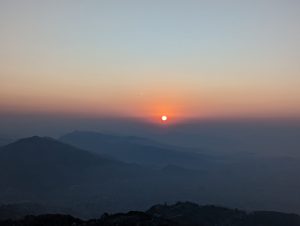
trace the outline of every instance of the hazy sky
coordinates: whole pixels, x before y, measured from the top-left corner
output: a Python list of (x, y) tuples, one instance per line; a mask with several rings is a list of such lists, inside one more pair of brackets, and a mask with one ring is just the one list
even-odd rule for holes
[(57, 1), (53, 0), (0, 0), (0, 113), (37, 113), (90, 116), (111, 116), (140, 117), (151, 120), (162, 114), (167, 114), (174, 118), (239, 117), (296, 117), (300, 115), (300, 1), (294, 0), (235, 0), (204, 1), (198, 0), (148, 0), (118, 0)]

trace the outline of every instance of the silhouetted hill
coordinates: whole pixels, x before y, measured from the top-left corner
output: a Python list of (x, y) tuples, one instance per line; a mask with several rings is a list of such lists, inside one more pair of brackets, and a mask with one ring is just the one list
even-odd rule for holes
[(83, 149), (92, 151), (96, 153), (105, 154), (112, 156), (122, 161), (130, 163), (136, 163), (151, 166), (162, 167), (170, 164), (177, 165), (189, 168), (204, 168), (209, 158), (208, 156), (197, 153), (180, 151), (172, 149), (171, 146), (165, 146), (144, 138), (132, 136), (122, 136), (112, 135), (94, 132), (82, 131), (76, 131), (60, 137), (60, 140)]
[(300, 216), (293, 214), (288, 214), (276, 212), (259, 211), (248, 213), (240, 210), (214, 206), (200, 206), (196, 204), (187, 202), (180, 202), (173, 205), (157, 205), (152, 207), (147, 211), (143, 212), (139, 211), (131, 211), (127, 213), (109, 214), (104, 214), (100, 219), (96, 219), (85, 221), (73, 217), (69, 215), (52, 214), (36, 216), (28, 216), (20, 220), (10, 220), (0, 222), (4, 226), (58, 226), (142, 226), (300, 226)]
[(65, 189), (68, 186), (73, 186), (79, 183), (77, 181), (87, 182), (89, 175), (94, 174), (92, 170), (104, 179), (104, 175), (107, 175), (107, 172), (102, 172), (107, 168), (112, 168), (115, 170), (119, 167), (126, 166), (125, 164), (85, 151), (79, 149), (55, 140), (51, 138), (31, 137), (30, 138), (22, 139), (0, 148), (0, 190), (6, 190), (8, 197), (11, 190), (14, 193), (19, 192), (23, 193), (27, 191), (31, 193), (37, 192), (36, 195), (44, 191)]
[(9, 160), (13, 159), (16, 164), (35, 163), (44, 161), (51, 164), (69, 166), (67, 167), (91, 165), (100, 163), (103, 164), (110, 163), (108, 164), (117, 163), (111, 159), (91, 153), (67, 144), (63, 143), (52, 138), (46, 137), (42, 137), (34, 136), (27, 138), (21, 139), (13, 143), (9, 144), (5, 146), (0, 148), (1, 161)]
[(157, 205), (150, 208), (147, 212), (148, 214), (160, 217), (164, 219), (171, 220), (181, 225), (235, 225), (235, 223), (239, 222), (241, 218), (246, 216), (245, 212), (221, 207), (211, 206), (200, 206), (196, 204), (189, 202), (179, 202), (173, 205)]
[(195, 176), (198, 173), (191, 174), (191, 170), (185, 170), (182, 168), (178, 168), (166, 170), (154, 170), (134, 164), (128, 164), (113, 159), (109, 157), (86, 151), (47, 137), (31, 137), (19, 140), (13, 143), (0, 148), (0, 199), (2, 204), (26, 202), (39, 203), (47, 206), (69, 207), (73, 209), (72, 213), (77, 212), (76, 216), (93, 216), (102, 211), (119, 211), (128, 210), (134, 208), (143, 208), (152, 204), (164, 200), (175, 200), (179, 198), (191, 197), (192, 191), (194, 195), (198, 192), (200, 181), (195, 183)]
[(121, 185), (127, 179), (138, 177), (139, 172), (145, 172), (140, 167), (123, 163), (86, 151), (73, 147), (50, 138), (34, 137), (19, 140), (13, 143), (0, 148), (0, 194), (2, 202), (39, 201), (47, 201), (76, 198), (110, 190), (109, 186), (113, 183)]

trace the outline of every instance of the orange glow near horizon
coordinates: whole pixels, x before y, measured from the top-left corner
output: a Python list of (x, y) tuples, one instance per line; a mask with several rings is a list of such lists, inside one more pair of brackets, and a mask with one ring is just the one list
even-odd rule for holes
[[(124, 8), (109, 1), (76, 2), (69, 11), (69, 4), (60, 4), (60, 11), (53, 1), (43, 1), (39, 4), (20, 0), (0, 2), (1, 27), (0, 54), (0, 115), (9, 112), (15, 114), (23, 114), (74, 115), (80, 117), (97, 117), (134, 118), (155, 124), (161, 124), (161, 116), (166, 115), (169, 119), (167, 124), (176, 124), (192, 119), (273, 117), (300, 118), (300, 71), (298, 58), (300, 45), (299, 38), (300, 33), (298, 8), (284, 0), (274, 6), (274, 10), (268, 10), (269, 4), (261, 4), (266, 10), (260, 9), (254, 4), (230, 4), (221, 0), (218, 14), (213, 3), (204, 4), (199, 1), (180, 1), (172, 7), (159, 1), (149, 1), (150, 4), (120, 1), (120, 4), (124, 2)], [(243, 12), (240, 19), (232, 24), (232, 16), (237, 12)], [(203, 9), (203, 13), (199, 13), (199, 9)], [(82, 17), (77, 17), (79, 11)], [(270, 28), (266, 34), (266, 27)]]

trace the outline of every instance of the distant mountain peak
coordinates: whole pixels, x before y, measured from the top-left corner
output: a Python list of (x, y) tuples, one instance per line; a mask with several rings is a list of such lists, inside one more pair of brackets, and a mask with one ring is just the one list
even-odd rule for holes
[(27, 141), (26, 140), (30, 141), (34, 141), (49, 140), (55, 140), (54, 138), (46, 136), (42, 136), (34, 135), (35, 136), (26, 137), (19, 139), (19, 141), (23, 141), (23, 140)]
[(22, 138), (16, 141), (5, 146), (3, 147), (18, 146), (23, 147), (23, 148), (29, 145), (31, 146), (38, 145), (54, 145), (71, 146), (67, 144), (65, 144), (51, 137), (50, 137), (32, 136), (30, 137)]

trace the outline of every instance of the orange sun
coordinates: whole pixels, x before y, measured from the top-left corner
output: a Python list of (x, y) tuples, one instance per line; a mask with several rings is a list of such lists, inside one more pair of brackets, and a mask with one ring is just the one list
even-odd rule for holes
[(165, 115), (161, 116), (161, 118), (162, 121), (167, 121), (168, 119), (169, 118)]

